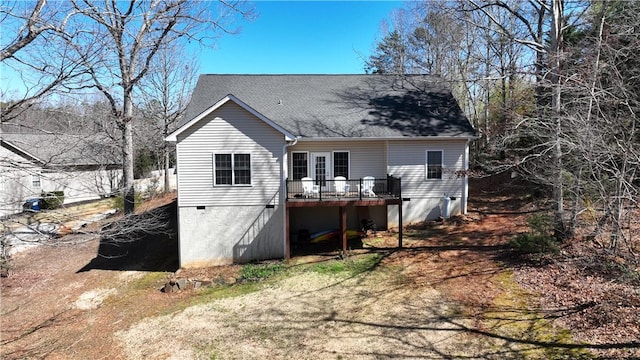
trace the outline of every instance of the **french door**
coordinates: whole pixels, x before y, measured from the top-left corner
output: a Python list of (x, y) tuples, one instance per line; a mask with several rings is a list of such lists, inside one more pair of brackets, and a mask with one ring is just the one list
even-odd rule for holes
[(326, 180), (330, 179), (331, 159), (331, 154), (327, 152), (320, 152), (316, 153), (311, 153), (311, 176), (314, 180), (316, 185), (319, 185), (321, 189), (326, 190), (328, 185)]

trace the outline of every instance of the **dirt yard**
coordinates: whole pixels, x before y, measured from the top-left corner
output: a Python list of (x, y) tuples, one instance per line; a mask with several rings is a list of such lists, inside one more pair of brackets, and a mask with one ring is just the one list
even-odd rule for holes
[[(545, 204), (524, 195), (504, 195), (479, 191), (472, 194), (471, 215), (444, 223), (411, 225), (405, 232), (405, 249), (394, 249), (397, 241), (393, 231), (366, 238), (362, 249), (354, 249), (344, 261), (331, 254), (298, 258), (272, 276), (260, 281), (243, 281), (241, 265), (176, 272), (176, 243), (168, 233), (146, 238), (135, 245), (116, 250), (127, 256), (100, 258), (95, 254), (105, 252), (105, 244), (82, 235), (69, 235), (52, 244), (24, 251), (14, 256), (12, 276), (2, 279), (0, 359), (46, 358), (51, 359), (279, 359), (478, 358), (487, 359), (524, 358), (640, 358), (640, 293), (637, 278), (603, 277), (585, 270), (584, 264), (566, 254), (548, 262), (517, 260), (505, 245), (516, 233), (525, 231), (528, 215)], [(213, 286), (168, 293), (159, 291), (169, 279), (198, 279)], [(172, 205), (164, 205), (171, 217)], [(565, 252), (577, 246), (569, 243)]]

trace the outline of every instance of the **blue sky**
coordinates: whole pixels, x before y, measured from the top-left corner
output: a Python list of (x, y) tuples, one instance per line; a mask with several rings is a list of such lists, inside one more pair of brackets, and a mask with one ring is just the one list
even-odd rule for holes
[[(364, 73), (364, 63), (380, 34), (380, 23), (389, 17), (393, 9), (402, 7), (403, 2), (399, 1), (254, 1), (257, 18), (252, 21), (243, 21), (238, 24), (241, 28), (240, 34), (224, 35), (217, 40), (215, 48), (206, 48), (198, 52), (200, 69), (200, 73), (279, 74), (359, 74)], [(13, 70), (0, 65), (1, 92), (6, 92), (9, 98), (22, 95), (26, 90), (25, 84)]]
[(216, 49), (202, 51), (200, 58), (201, 73), (246, 73), (250, 74), (311, 73), (364, 73), (364, 62), (362, 57), (366, 58), (379, 35), (380, 24), (383, 19), (388, 18), (392, 10), (402, 6), (402, 2), (394, 1), (354, 1), (344, 2), (314, 1), (255, 1), (258, 18), (251, 22), (243, 22), (241, 32), (235, 35), (225, 35), (218, 41)]

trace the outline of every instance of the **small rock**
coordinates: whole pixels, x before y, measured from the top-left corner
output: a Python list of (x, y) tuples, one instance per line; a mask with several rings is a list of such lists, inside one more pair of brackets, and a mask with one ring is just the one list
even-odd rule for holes
[(170, 283), (166, 283), (162, 290), (165, 293), (169, 293), (173, 292), (173, 287)]
[(183, 278), (181, 278), (176, 281), (176, 285), (177, 285), (179, 289), (183, 289), (183, 290), (187, 288), (187, 280)]

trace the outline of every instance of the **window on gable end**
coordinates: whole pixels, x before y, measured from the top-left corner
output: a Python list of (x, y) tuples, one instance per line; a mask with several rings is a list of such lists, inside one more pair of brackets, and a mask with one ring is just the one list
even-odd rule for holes
[(250, 154), (214, 154), (214, 185), (251, 185), (251, 158)]
[(251, 162), (249, 154), (234, 154), (234, 159), (233, 163), (234, 171), (234, 185), (251, 185)]

